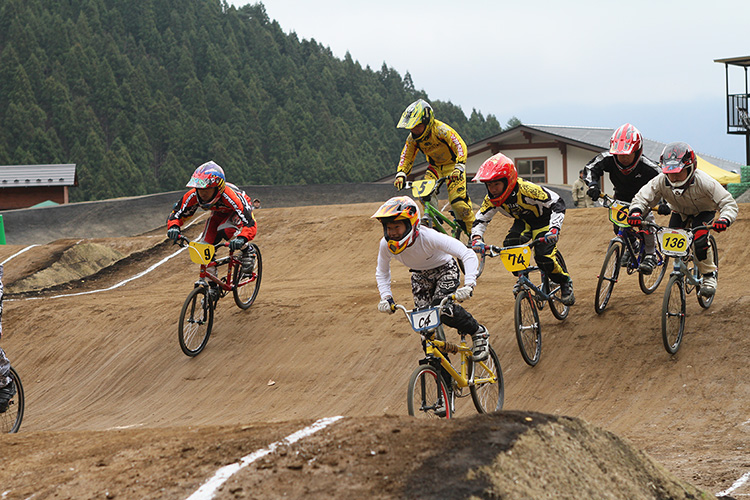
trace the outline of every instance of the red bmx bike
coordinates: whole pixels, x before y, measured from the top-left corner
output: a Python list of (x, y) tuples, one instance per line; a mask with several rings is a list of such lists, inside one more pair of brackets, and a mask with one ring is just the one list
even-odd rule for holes
[(229, 255), (218, 259), (215, 258), (216, 250), (221, 247), (228, 247), (228, 243), (208, 244), (188, 241), (186, 237), (181, 237), (177, 244), (188, 247), (192, 261), (201, 265), (199, 279), (195, 282), (193, 290), (188, 294), (181, 311), (178, 326), (178, 338), (181, 349), (188, 356), (196, 356), (205, 348), (212, 330), (215, 312), (219, 299), (231, 292), (238, 307), (245, 310), (253, 304), (258, 295), (262, 274), (262, 259), (260, 250), (256, 244), (248, 242), (248, 250), (253, 258), (252, 265), (243, 270), (240, 252), (229, 251)]

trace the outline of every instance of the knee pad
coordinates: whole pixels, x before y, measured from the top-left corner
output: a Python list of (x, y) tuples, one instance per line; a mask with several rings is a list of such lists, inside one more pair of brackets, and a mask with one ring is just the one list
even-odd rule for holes
[(693, 243), (695, 251), (696, 257), (701, 261), (706, 260), (709, 244), (708, 231), (703, 229), (694, 232), (694, 238)]

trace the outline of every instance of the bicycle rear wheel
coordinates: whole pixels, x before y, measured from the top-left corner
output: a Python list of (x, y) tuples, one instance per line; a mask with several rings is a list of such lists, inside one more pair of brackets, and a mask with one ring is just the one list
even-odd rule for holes
[[(407, 399), (408, 415), (420, 418), (451, 418), (453, 409), (448, 402), (448, 390), (440, 374), (431, 365), (425, 364), (417, 367), (412, 374), (409, 381)], [(446, 413), (443, 415), (436, 413), (436, 408), (439, 412), (441, 406)]]
[[(710, 246), (713, 250), (713, 260), (716, 267), (716, 273), (717, 285), (718, 283), (718, 266), (719, 260), (718, 251), (718, 247), (714, 238), (713, 235), (709, 235), (709, 240)], [(715, 294), (708, 296), (704, 296), (700, 293), (699, 289), (696, 294), (699, 305), (706, 310), (712, 304)], [(695, 263), (697, 269), (697, 259)]]
[(680, 347), (684, 332), (686, 305), (686, 296), (682, 276), (678, 275), (672, 275), (669, 280), (666, 287), (663, 301), (662, 312), (662, 338), (665, 349), (671, 354), (675, 354)]
[(498, 358), (493, 348), (489, 346), (489, 357), (483, 361), (479, 362), (472, 362), (473, 372), (474, 385), (470, 386), (470, 391), (475, 407), (479, 413), (485, 413), (502, 410), (504, 402), (504, 383), (501, 366)]
[(14, 433), (18, 432), (22, 422), (25, 406), (25, 399), (24, 390), (19, 376), (12, 366), (8, 375), (11, 379), (13, 384), (15, 384), (16, 394), (9, 400), (7, 410), (0, 414), (0, 433)]
[(240, 308), (244, 310), (248, 309), (254, 302), (257, 297), (261, 283), (262, 273), (262, 257), (259, 247), (255, 244), (250, 244), (255, 257), (253, 269), (249, 275), (242, 272), (241, 266), (235, 266), (233, 273), (233, 294), (236, 305)]
[(212, 328), (214, 313), (214, 302), (208, 298), (207, 287), (199, 286), (191, 291), (186, 299), (181, 311), (178, 327), (178, 337), (180, 346), (185, 355), (192, 357), (198, 355), (205, 347), (208, 341)]
[(605, 309), (610, 299), (614, 287), (618, 279), (620, 268), (620, 260), (622, 252), (622, 243), (619, 241), (614, 241), (609, 247), (605, 255), (604, 261), (599, 275), (594, 298), (594, 306), (597, 314), (601, 314)]
[[(555, 318), (561, 321), (565, 319), (568, 315), (570, 307), (563, 304), (560, 298), (559, 285), (557, 290), (554, 295), (551, 294), (548, 302), (550, 310)], [(558, 262), (565, 272), (567, 273), (567, 267), (562, 254), (558, 249), (556, 256)], [(550, 290), (550, 281), (548, 277), (544, 277), (547, 282), (548, 290)]]
[(664, 277), (668, 266), (669, 257), (656, 250), (657, 267), (651, 272), (653, 273), (646, 275), (639, 271), (639, 286), (644, 294), (650, 294), (658, 288)]
[(533, 299), (527, 290), (521, 290), (516, 297), (515, 306), (515, 324), (516, 336), (520, 351), (525, 362), (531, 366), (535, 366), (539, 362), (541, 351), (541, 326), (536, 306)]

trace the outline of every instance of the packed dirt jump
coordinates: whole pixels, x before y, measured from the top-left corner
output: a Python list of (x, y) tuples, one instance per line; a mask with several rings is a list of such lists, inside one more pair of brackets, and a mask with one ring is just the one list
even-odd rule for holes
[[(369, 218), (379, 203), (262, 209), (256, 212), (264, 270), (258, 300), (244, 312), (228, 296), (218, 303), (213, 332), (205, 350), (195, 358), (184, 356), (177, 342), (179, 311), (199, 272), (186, 253), (166, 241), (163, 227), (133, 237), (59, 240), (38, 246), (12, 245), (0, 247), (0, 261), (6, 261), (2, 345), (22, 379), (26, 392), (26, 414), (19, 434), (1, 435), (0, 499), (97, 498), (211, 498), (196, 492), (225, 465), (246, 464), (216, 488), (215, 498), (486, 498), (490, 499), (583, 498), (712, 498), (721, 492), (739, 499), (750, 495), (750, 485), (740, 480), (750, 472), (750, 298), (747, 274), (750, 205), (741, 204), (739, 220), (717, 238), (721, 258), (718, 294), (709, 310), (701, 309), (693, 295), (688, 296), (686, 334), (679, 352), (671, 357), (661, 344), (660, 319), (664, 282), (652, 296), (641, 293), (636, 276), (621, 276), (606, 312), (595, 315), (592, 296), (612, 228), (603, 208), (568, 210), (560, 244), (574, 282), (577, 302), (564, 322), (558, 322), (546, 309), (540, 313), (543, 341), (541, 360), (533, 369), (523, 362), (513, 333), (513, 278), (496, 259), (488, 261), (473, 298), (464, 305), (488, 328), (505, 376), (505, 410), (479, 416), (469, 400), (459, 400), (454, 420), (422, 421), (407, 416), (407, 379), (422, 356), (420, 341), (403, 316), (378, 314), (374, 270), (381, 225)], [(409, 271), (395, 261), (392, 266), (395, 300), (410, 306)], [(490, 226), (485, 240), (499, 245), (511, 222), (498, 216)], [(322, 419), (342, 416), (291, 444), (286, 438)], [(196, 238), (203, 224), (199, 221), (185, 232)]]

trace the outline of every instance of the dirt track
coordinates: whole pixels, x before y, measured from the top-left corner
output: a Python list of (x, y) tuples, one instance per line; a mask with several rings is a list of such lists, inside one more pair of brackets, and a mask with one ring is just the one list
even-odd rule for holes
[[(40, 300), (24, 298), (6, 302), (3, 345), (24, 381), (28, 406), (21, 435), (0, 437), (5, 458), (0, 475), (0, 495), (12, 484), (10, 499), (37, 492), (36, 498), (97, 497), (104, 493), (103, 477), (120, 499), (138, 496), (182, 498), (209, 476), (211, 467), (232, 462), (318, 418), (339, 415), (363, 417), (358, 432), (389, 434), (394, 426), (407, 428), (404, 388), (422, 349), (402, 317), (378, 315), (374, 268), (380, 228), (368, 218), (378, 204), (265, 209), (259, 211), (259, 244), (264, 258), (264, 276), (257, 304), (242, 312), (228, 298), (219, 303), (213, 335), (205, 352), (193, 360), (182, 355), (176, 340), (176, 320), (183, 301), (195, 279), (196, 268), (183, 253), (145, 276), (108, 292)], [(488, 327), (506, 379), (506, 409), (578, 417), (629, 440), (682, 480), (716, 493), (728, 487), (750, 469), (750, 378), (747, 312), (750, 301), (745, 274), (750, 251), (743, 240), (748, 231), (748, 205), (741, 205), (739, 221), (718, 238), (721, 251), (720, 289), (712, 308), (703, 312), (691, 295), (688, 300), (687, 334), (679, 354), (670, 358), (661, 345), (659, 317), (663, 287), (650, 297), (640, 293), (636, 277), (624, 276), (615, 288), (613, 301), (602, 317), (593, 313), (593, 290), (611, 229), (603, 209), (569, 210), (560, 245), (572, 274), (578, 302), (565, 322), (559, 323), (545, 310), (541, 315), (544, 341), (540, 365), (529, 369), (520, 357), (512, 329), (512, 276), (491, 260), (468, 307)], [(106, 287), (139, 272), (175, 251), (163, 244), (131, 261), (85, 281), (70, 284), (72, 292)], [(24, 276), (51, 263), (71, 241), (34, 247), (6, 265), (6, 290), (11, 293)], [(151, 247), (151, 234), (135, 238), (96, 241), (127, 253)], [(408, 271), (393, 265), (395, 299), (409, 301)], [(510, 223), (499, 219), (489, 227), (488, 241), (499, 242)], [(410, 437), (421, 434), (401, 431), (402, 451), (389, 458), (408, 461)], [(24, 247), (10, 246), (0, 249), (0, 261)], [(254, 497), (248, 483), (232, 495)], [(19, 473), (32, 470), (48, 472), (21, 480)], [(458, 417), (473, 415), (470, 405), (458, 407)], [(476, 425), (461, 417), (452, 425)], [(138, 479), (145, 489), (127, 490)], [(748, 485), (734, 494), (750, 493)]]

